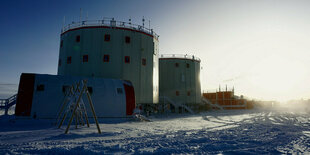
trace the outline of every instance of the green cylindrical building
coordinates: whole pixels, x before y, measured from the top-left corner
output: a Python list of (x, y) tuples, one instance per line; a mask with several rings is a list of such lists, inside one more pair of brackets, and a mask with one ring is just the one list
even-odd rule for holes
[(189, 55), (161, 55), (159, 62), (159, 77), (160, 85), (159, 90), (160, 96), (164, 96), (169, 98), (175, 102), (180, 104), (193, 105), (201, 103), (201, 96), (200, 73), (200, 59), (196, 57)]
[(136, 103), (158, 103), (158, 35), (155, 34), (152, 29), (148, 29), (142, 26), (117, 21), (113, 20), (85, 21), (71, 24), (64, 28), (61, 34), (61, 39), (59, 57), (58, 75), (67, 75), (93, 77), (98, 77), (120, 79), (131, 81), (135, 89)]

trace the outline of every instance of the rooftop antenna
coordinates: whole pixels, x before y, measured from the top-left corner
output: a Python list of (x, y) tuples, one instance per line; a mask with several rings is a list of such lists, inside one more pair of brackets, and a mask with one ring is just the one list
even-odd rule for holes
[(131, 26), (131, 16), (129, 19), (129, 23)]
[(149, 30), (150, 28), (150, 20), (148, 20), (149, 22)]
[(88, 10), (86, 13), (86, 22), (88, 19)]
[(219, 84), (219, 93), (221, 90), (221, 86)]
[(144, 15), (142, 19), (143, 26), (144, 28), (144, 21), (145, 23)]
[(227, 83), (226, 85), (226, 93), (227, 91)]
[(79, 20), (81, 23), (82, 13), (82, 8), (80, 8), (80, 15)]
[(65, 17), (64, 15), (63, 22), (63, 30), (65, 26)]

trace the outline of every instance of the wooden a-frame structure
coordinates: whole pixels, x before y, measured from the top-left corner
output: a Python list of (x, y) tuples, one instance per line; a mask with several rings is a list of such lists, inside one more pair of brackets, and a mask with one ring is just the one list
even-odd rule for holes
[[(82, 98), (83, 94), (86, 94), (88, 102), (90, 106), (98, 131), (99, 135), (101, 132), (100, 128), (91, 98), (87, 85), (87, 80), (83, 80), (79, 82), (78, 82), (70, 87), (69, 88), (66, 92), (65, 97), (60, 110), (57, 116), (57, 120), (58, 128), (60, 128), (63, 124), (67, 116), (71, 114), (65, 133), (66, 134), (68, 133), (70, 126), (74, 118), (75, 120), (75, 127), (77, 128), (78, 124), (82, 126), (84, 126), (85, 125), (84, 118), (85, 120), (88, 128), (90, 126), (89, 123), (86, 108), (85, 106)], [(79, 88), (82, 83), (82, 89)], [(64, 111), (66, 106), (67, 107), (66, 111)]]

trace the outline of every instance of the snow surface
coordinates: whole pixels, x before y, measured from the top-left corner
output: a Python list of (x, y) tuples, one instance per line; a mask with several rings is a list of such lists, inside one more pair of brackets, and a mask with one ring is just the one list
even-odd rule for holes
[(207, 154), (272, 154), (291, 153), (296, 154), (300, 153), (305, 154), (310, 154), (310, 114), (306, 111), (286, 111), (275, 109), (273, 110), (258, 110), (216, 111), (193, 115), (167, 115), (151, 117), (152, 122), (139, 122), (130, 120), (112, 119), (106, 119), (100, 120), (100, 126), (103, 134), (97, 134), (96, 126), (93, 123), (90, 128), (84, 127), (77, 129), (71, 128), (68, 134), (64, 134), (65, 126), (59, 129), (52, 125), (53, 121), (49, 120), (38, 120), (16, 119), (12, 116), (8, 117), (4, 116), (0, 117), (0, 154), (104, 154), (148, 154), (152, 153), (161, 154), (180, 154), (184, 153)]

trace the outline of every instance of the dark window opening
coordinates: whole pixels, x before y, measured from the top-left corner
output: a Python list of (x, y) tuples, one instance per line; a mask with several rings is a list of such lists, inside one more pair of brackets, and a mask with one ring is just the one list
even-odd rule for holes
[(117, 93), (119, 94), (123, 94), (123, 89), (121, 88), (117, 88)]
[(83, 62), (88, 62), (88, 55), (83, 55)]
[(69, 91), (70, 87), (71, 86), (65, 85), (63, 86), (62, 87), (62, 92), (65, 93), (65, 92)]
[(188, 91), (187, 94), (187, 96), (190, 96), (190, 91)]
[(93, 92), (93, 88), (91, 87), (87, 87), (89, 93), (92, 94)]
[(103, 62), (109, 62), (109, 55), (104, 55), (103, 60)]
[(142, 60), (142, 65), (145, 66), (146, 66), (146, 59), (144, 57)]
[(58, 65), (61, 66), (61, 59), (59, 59)]
[(125, 56), (125, 63), (130, 63), (130, 57), (129, 56)]
[(125, 37), (125, 42), (128, 43), (130, 43), (130, 37), (128, 36)]
[(175, 63), (175, 67), (179, 67), (179, 63)]
[(40, 91), (44, 91), (44, 85), (42, 84), (38, 85), (37, 84), (37, 89), (35, 90)]
[(179, 96), (179, 91), (176, 91), (176, 96)]
[(104, 39), (104, 41), (110, 41), (110, 34), (105, 34)]
[(67, 58), (67, 64), (71, 64), (72, 57), (70, 56), (68, 57)]
[(187, 62), (187, 65), (186, 63), (188, 69), (190, 66)]
[(77, 35), (76, 38), (76, 42), (80, 42), (80, 35)]
[(61, 40), (60, 45), (60, 47), (63, 47), (63, 40)]

